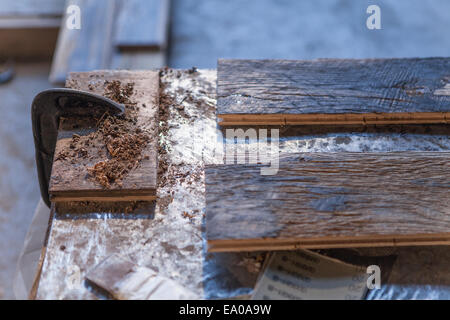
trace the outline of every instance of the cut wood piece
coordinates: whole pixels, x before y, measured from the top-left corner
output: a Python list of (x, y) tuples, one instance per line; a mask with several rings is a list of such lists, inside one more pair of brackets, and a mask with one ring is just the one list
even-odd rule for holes
[(450, 123), (450, 96), (446, 88), (450, 82), (450, 58), (432, 58), (416, 59), (387, 59), (353, 60), (325, 59), (308, 61), (270, 60), (218, 60), (218, 92), (217, 115), (221, 126), (250, 125), (292, 125), (379, 124), (435, 123)]
[(260, 175), (261, 165), (230, 165), (208, 166), (206, 170), (206, 208), (207, 238), (210, 251), (232, 251), (279, 250), (301, 248), (320, 248), (450, 244), (450, 152), (395, 152), (391, 153), (327, 153), (281, 154), (278, 174), (270, 176)]
[(135, 51), (129, 51), (115, 52), (112, 59), (111, 65), (111, 69), (126, 70), (145, 70), (158, 69), (163, 67), (167, 65), (167, 59), (165, 50), (137, 50)]
[[(135, 110), (136, 114), (136, 132), (146, 132), (149, 138), (148, 143), (143, 149), (140, 156), (141, 161), (128, 172), (119, 183), (114, 183), (107, 187), (100, 184), (87, 169), (111, 158), (111, 152), (101, 138), (97, 141), (93, 139), (88, 145), (88, 138), (74, 159), (72, 152), (67, 157), (63, 150), (69, 150), (75, 133), (81, 137), (92, 137), (91, 133), (97, 131), (96, 124), (100, 119), (81, 119), (83, 129), (75, 119), (62, 119), (59, 132), (50, 182), (49, 192), (52, 202), (87, 201), (101, 201), (105, 202), (118, 201), (145, 201), (154, 200), (156, 196), (157, 170), (157, 145), (159, 94), (159, 75), (157, 71), (99, 71), (83, 73), (72, 73), (67, 82), (67, 87), (91, 92), (113, 98), (112, 93), (120, 99), (125, 97), (124, 88), (132, 87), (132, 92), (126, 101), (126, 114)], [(110, 85), (114, 80), (118, 91), (110, 92)]]
[(91, 283), (110, 294), (114, 298), (120, 300), (159, 300), (170, 299), (175, 300), (198, 299), (198, 296), (188, 290), (173, 280), (160, 276), (154, 271), (148, 268), (135, 265), (134, 263), (123, 257), (117, 254), (113, 254), (89, 271), (86, 277)]
[(112, 54), (112, 47), (113, 27), (115, 19), (116, 7), (116, 1), (106, 0), (67, 0), (67, 6), (74, 5), (79, 6), (82, 14), (81, 29), (70, 29), (66, 27), (67, 13), (62, 22), (51, 70), (49, 80), (53, 83), (64, 83), (69, 72), (78, 72), (105, 69), (109, 67)]
[(123, 50), (132, 49), (163, 49), (167, 48), (169, 17), (169, 10), (170, 0), (120, 0), (120, 10), (117, 23), (117, 29), (114, 40), (114, 45)]

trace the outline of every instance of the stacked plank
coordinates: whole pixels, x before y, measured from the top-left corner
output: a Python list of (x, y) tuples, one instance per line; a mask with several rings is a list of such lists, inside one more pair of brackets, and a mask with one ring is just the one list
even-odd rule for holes
[(163, 67), (166, 63), (166, 58), (169, 20), (169, 8), (170, 0), (68, 0), (66, 6), (75, 5), (80, 8), (81, 16), (81, 29), (68, 29), (65, 24), (71, 12), (67, 13), (63, 20), (53, 61), (50, 77), (50, 81), (57, 84), (64, 83), (69, 72), (81, 72), (105, 69), (127, 69), (134, 70), (139, 69), (146, 70)]
[[(342, 153), (276, 154), (279, 167), (274, 175), (261, 175), (262, 164), (240, 165), (214, 165), (206, 167), (206, 202), (207, 238), (210, 251), (240, 251), (309, 248), (450, 244), (450, 166), (450, 152), (400, 152), (396, 153)], [(408, 124), (448, 124), (450, 120), (450, 58), (423, 59), (327, 60), (303, 61), (269, 60), (218, 60), (217, 117), (221, 127), (250, 126)]]
[(0, 51), (2, 56), (12, 58), (19, 60), (40, 59), (51, 59), (54, 50), (64, 8), (64, 0), (43, 0), (39, 1), (27, 0), (18, 1), (0, 0)]
[(211, 166), (206, 169), (207, 236), (211, 251), (230, 251), (279, 250), (301, 248), (319, 248), (410, 245), (450, 244), (450, 152), (394, 152), (390, 153), (312, 153), (280, 155), (280, 167), (277, 174), (270, 176), (260, 175), (261, 165), (233, 165)]

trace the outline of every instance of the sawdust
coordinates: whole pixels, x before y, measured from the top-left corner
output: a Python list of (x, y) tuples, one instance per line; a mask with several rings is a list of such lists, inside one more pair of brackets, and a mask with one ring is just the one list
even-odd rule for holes
[(93, 167), (88, 168), (88, 173), (93, 177), (95, 177), (96, 181), (106, 188), (110, 188), (112, 183), (116, 183), (119, 187), (123, 178), (133, 169), (137, 167), (142, 159), (142, 152), (145, 148), (148, 142), (149, 136), (139, 128), (134, 127), (126, 120), (108, 116), (100, 125), (98, 130), (101, 134), (107, 150), (108, 150), (110, 158), (96, 163)]
[[(169, 96), (164, 93), (165, 84), (161, 80), (161, 79), (164, 72), (163, 69), (160, 73), (160, 94), (159, 101), (160, 101), (158, 118), (159, 116), (159, 137), (162, 138), (167, 137), (169, 132), (169, 126), (168, 121), (170, 117), (170, 108), (173, 104), (173, 99)], [(167, 185), (169, 177), (168, 170), (170, 161), (167, 150), (161, 142), (158, 145), (158, 162), (157, 181), (158, 189), (162, 190), (163, 186)], [(159, 201), (162, 211), (169, 206), (173, 199), (173, 195), (167, 192), (164, 196), (160, 194)]]
[[(105, 96), (117, 102), (125, 105), (125, 114), (121, 116), (112, 116), (107, 113), (103, 114), (100, 118), (94, 119), (96, 130), (87, 135), (81, 136), (77, 134), (73, 134), (70, 144), (56, 155), (55, 161), (60, 161), (67, 160), (74, 164), (77, 163), (77, 158), (90, 159), (103, 155), (102, 150), (106, 148), (106, 158), (87, 168), (88, 178), (93, 179), (105, 189), (110, 189), (113, 185), (121, 188), (123, 180), (131, 170), (137, 168), (143, 159), (142, 153), (149, 141), (150, 137), (149, 133), (143, 130), (137, 126), (137, 113), (139, 110), (130, 98), (134, 92), (134, 83), (129, 83), (123, 84), (119, 81), (105, 81)], [(80, 122), (88, 122), (89, 120), (82, 118)], [(97, 150), (97, 154), (93, 153), (92, 150)]]
[[(211, 116), (215, 113), (215, 108), (206, 105), (202, 99), (196, 98), (194, 92), (188, 89), (180, 89), (175, 92), (166, 89), (173, 84), (173, 78), (181, 80), (187, 80), (193, 83), (200, 81), (199, 73), (195, 67), (188, 70), (179, 70), (171, 69), (166, 67), (160, 71), (159, 124), (159, 134), (158, 155), (159, 159), (158, 176), (158, 190), (160, 190), (158, 198), (162, 213), (173, 200), (173, 190), (161, 191), (167, 189), (167, 186), (172, 186), (181, 183), (186, 183), (187, 187), (192, 186), (201, 181), (202, 177), (202, 168), (192, 167), (186, 171), (187, 167), (182, 163), (175, 164), (171, 158), (171, 147), (165, 143), (170, 135), (170, 130), (174, 129), (173, 124), (174, 119), (182, 118), (184, 122), (193, 123), (200, 118)], [(188, 103), (189, 106), (193, 106), (200, 111), (199, 114), (190, 114), (185, 108), (184, 103)], [(185, 218), (192, 219), (199, 214), (198, 210), (191, 213), (186, 212), (181, 215)]]
[(106, 89), (105, 96), (110, 99), (119, 103), (124, 104), (133, 104), (130, 99), (130, 98), (133, 94), (134, 90), (134, 83), (128, 83), (123, 86), (122, 85), (120, 81), (116, 80), (112, 81), (105, 81)]
[[(159, 108), (159, 136), (167, 136), (169, 129), (168, 120), (170, 117), (170, 108), (174, 103), (173, 99), (169, 96), (163, 93), (164, 89), (163, 88), (164, 84), (161, 83), (160, 105)], [(159, 166), (158, 169), (158, 185), (162, 185), (166, 184), (166, 175), (164, 174), (168, 169), (168, 157), (166, 148), (160, 142), (158, 145)]]

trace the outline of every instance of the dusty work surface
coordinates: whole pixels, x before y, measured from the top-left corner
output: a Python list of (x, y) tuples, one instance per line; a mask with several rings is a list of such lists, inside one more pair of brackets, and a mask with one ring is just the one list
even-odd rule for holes
[[(217, 131), (215, 119), (215, 94), (216, 72), (207, 70), (174, 71), (166, 69), (161, 76), (162, 92), (159, 118), (159, 176), (157, 198), (154, 219), (146, 215), (106, 214), (101, 213), (75, 216), (54, 214), (50, 231), (37, 294), (37, 299), (93, 299), (97, 298), (86, 285), (84, 277), (87, 271), (113, 253), (119, 253), (137, 264), (157, 271), (160, 275), (174, 280), (204, 298), (225, 298), (249, 293), (254, 287), (265, 253), (207, 253), (204, 228), (205, 206), (204, 164), (221, 163), (214, 151), (217, 144)], [(368, 151), (377, 152), (419, 150), (450, 151), (449, 127), (443, 126), (404, 126), (352, 128), (323, 128), (320, 132), (313, 128), (281, 128), (280, 152)], [(450, 247), (443, 246), (414, 248), (325, 250), (320, 252), (345, 260), (370, 265), (374, 260), (387, 255), (397, 257), (387, 280), (382, 283), (382, 289), (370, 292), (367, 298), (450, 298)]]

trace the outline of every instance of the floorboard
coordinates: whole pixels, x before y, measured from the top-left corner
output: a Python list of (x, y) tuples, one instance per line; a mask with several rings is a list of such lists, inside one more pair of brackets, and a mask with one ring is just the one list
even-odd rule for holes
[(281, 250), (299, 248), (320, 248), (444, 244), (450, 243), (450, 152), (393, 152), (389, 153), (315, 153), (281, 154), (279, 162), (279, 172), (274, 175), (261, 175), (261, 165), (226, 165), (210, 166), (206, 168), (206, 205), (207, 237), (210, 251)]
[(450, 123), (450, 97), (448, 88), (450, 81), (450, 58), (411, 58), (409, 59), (323, 59), (307, 61), (297, 60), (231, 60), (221, 59), (218, 63), (218, 98), (217, 115), (222, 126), (246, 125), (324, 125), (347, 124), (399, 124), (422, 123)]

